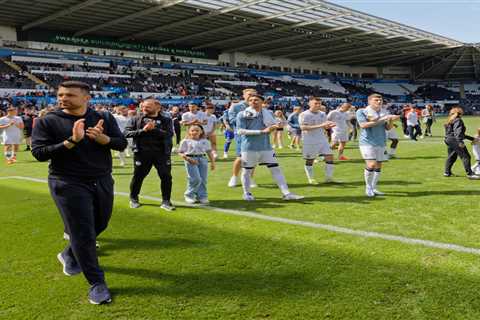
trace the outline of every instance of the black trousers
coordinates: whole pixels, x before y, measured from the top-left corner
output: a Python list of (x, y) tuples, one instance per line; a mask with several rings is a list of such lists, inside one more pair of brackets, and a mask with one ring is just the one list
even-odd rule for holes
[(180, 124), (174, 124), (174, 130), (176, 141), (176, 145), (179, 145), (181, 141), (181, 128)]
[(412, 140), (416, 140), (417, 136), (418, 136), (422, 134), (420, 125), (417, 124), (416, 126), (408, 126), (408, 134)]
[(171, 162), (170, 154), (160, 154), (157, 152), (138, 152), (134, 154), (134, 173), (130, 185), (130, 198), (137, 200), (142, 186), (143, 181), (147, 175), (148, 175), (153, 165), (156, 170), (161, 182), (160, 186), (163, 200), (170, 200), (172, 187)]
[(460, 147), (458, 140), (448, 140), (450, 139), (444, 141), (448, 147), (448, 156), (445, 165), (445, 173), (451, 174), (451, 169), (459, 156), (462, 161), (463, 165), (467, 175), (472, 175), (473, 173), (471, 169), (471, 157), (466, 146)]
[(64, 177), (52, 176), (48, 179), (50, 192), (60, 212), (65, 228), (70, 237), (70, 241), (63, 252), (78, 262), (86, 279), (91, 285), (104, 282), (104, 272), (99, 266), (96, 248), (96, 239), (100, 233), (104, 231), (107, 227), (112, 214), (114, 195), (114, 182), (111, 176), (107, 176), (91, 181), (85, 181), (81, 179), (70, 178)]
[(425, 135), (427, 135), (431, 136), (432, 135), (431, 128), (433, 123), (433, 119), (427, 119), (425, 130)]

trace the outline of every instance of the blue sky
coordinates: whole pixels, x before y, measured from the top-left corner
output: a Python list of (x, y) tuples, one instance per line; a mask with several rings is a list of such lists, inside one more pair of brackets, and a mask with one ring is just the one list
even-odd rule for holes
[(476, 43), (480, 42), (480, 0), (371, 0), (327, 0), (327, 1), (367, 13), (405, 24), (464, 42), (469, 43)]

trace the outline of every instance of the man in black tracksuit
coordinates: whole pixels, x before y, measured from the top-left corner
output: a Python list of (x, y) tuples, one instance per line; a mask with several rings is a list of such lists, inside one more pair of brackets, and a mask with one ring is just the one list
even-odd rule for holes
[(89, 301), (94, 304), (108, 303), (112, 300), (105, 282), (103, 270), (99, 267), (96, 249), (96, 237), (106, 229), (112, 213), (114, 195), (113, 186), (111, 149), (120, 151), (126, 149), (127, 141), (119, 129), (115, 120), (111, 114), (92, 110), (87, 107), (90, 98), (88, 85), (82, 82), (70, 81), (61, 84), (58, 90), (57, 97), (60, 109), (38, 119), (33, 130), (32, 153), (38, 161), (50, 161), (48, 181), (50, 192), (61, 214), (65, 229), (70, 237), (70, 243), (57, 257), (63, 266), (63, 272), (70, 276), (83, 272), (91, 287), (89, 291)]
[(170, 201), (172, 187), (171, 164), (171, 155), (173, 131), (172, 119), (162, 115), (160, 103), (154, 99), (147, 99), (141, 103), (142, 114), (130, 119), (125, 129), (124, 134), (126, 138), (133, 138), (133, 144), (132, 149), (134, 153), (134, 174), (130, 186), (130, 208), (138, 208), (140, 205), (138, 198), (142, 185), (143, 181), (154, 165), (161, 181), (162, 202), (161, 208), (168, 211), (176, 210)]

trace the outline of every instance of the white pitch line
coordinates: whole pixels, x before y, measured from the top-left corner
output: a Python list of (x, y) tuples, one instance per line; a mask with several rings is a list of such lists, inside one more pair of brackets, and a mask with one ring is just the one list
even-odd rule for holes
[[(199, 208), (230, 215), (245, 217), (261, 220), (274, 222), (311, 228), (324, 230), (332, 232), (367, 238), (371, 238), (397, 242), (412, 245), (420, 245), (425, 247), (441, 249), (477, 255), (480, 255), (480, 248), (467, 247), (459, 245), (406, 237), (387, 234), (376, 232), (366, 231), (347, 228), (333, 225), (323, 224), (305, 221), (265, 215), (252, 212), (221, 208), (209, 206), (199, 206), (191, 205), (181, 202), (175, 202), (184, 206)], [(43, 183), (47, 183), (47, 180), (20, 176), (12, 176), (8, 177), (0, 177), (0, 179), (15, 179)], [(161, 198), (149, 196), (141, 196), (141, 198), (154, 201), (161, 202)], [(115, 192), (115, 195), (127, 197), (130, 195), (124, 192)]]

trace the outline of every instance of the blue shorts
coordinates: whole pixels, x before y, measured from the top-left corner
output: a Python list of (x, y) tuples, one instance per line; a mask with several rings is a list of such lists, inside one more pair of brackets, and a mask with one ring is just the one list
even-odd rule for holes
[(235, 137), (235, 136), (234, 132), (229, 130), (225, 130), (224, 135), (226, 142), (231, 142)]
[(236, 155), (237, 157), (241, 157), (241, 140), (242, 136), (237, 134), (235, 134), (235, 139)]

